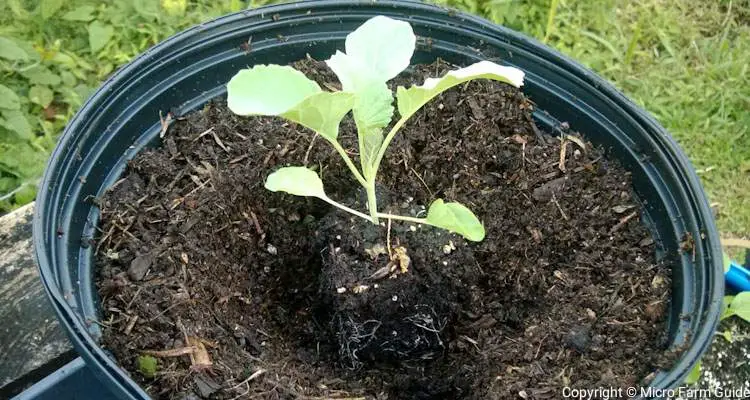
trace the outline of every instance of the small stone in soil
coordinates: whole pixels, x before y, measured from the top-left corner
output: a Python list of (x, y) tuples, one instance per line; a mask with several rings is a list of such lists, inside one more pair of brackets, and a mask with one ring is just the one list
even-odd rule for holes
[(150, 253), (148, 254), (140, 255), (133, 259), (128, 270), (128, 275), (132, 280), (137, 281), (142, 280), (145, 276), (153, 261), (153, 257)]

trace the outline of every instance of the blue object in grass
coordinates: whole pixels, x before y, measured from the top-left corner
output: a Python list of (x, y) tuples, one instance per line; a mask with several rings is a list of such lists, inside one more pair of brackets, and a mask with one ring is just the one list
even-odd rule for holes
[(738, 262), (732, 261), (728, 270), (725, 274), (726, 281), (727, 285), (739, 292), (744, 291), (750, 291), (750, 270), (742, 266)]

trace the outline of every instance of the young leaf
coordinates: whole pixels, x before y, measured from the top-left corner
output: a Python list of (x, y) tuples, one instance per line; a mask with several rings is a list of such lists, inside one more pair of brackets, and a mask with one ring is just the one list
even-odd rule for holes
[(691, 385), (698, 382), (701, 376), (701, 361), (698, 361), (698, 362), (690, 372), (686, 378), (684, 383), (688, 385)]
[(382, 16), (377, 16), (368, 20), (354, 31), (347, 35), (345, 46), (346, 54), (338, 52), (326, 62), (337, 75), (346, 91), (358, 91), (357, 82), (385, 82), (393, 78), (409, 66), (416, 45), (416, 38), (409, 23)]
[(358, 137), (360, 148), (360, 157), (363, 170), (367, 176), (384, 140), (383, 129), (390, 123), (394, 109), (392, 105), (393, 98), (392, 93), (385, 83), (380, 83), (376, 83), (364, 89), (356, 94), (356, 98), (353, 115), (358, 131)]
[(426, 220), (427, 223), (434, 226), (449, 230), (461, 235), (465, 238), (472, 241), (482, 241), (485, 236), (485, 230), (483, 226), (476, 216), (467, 208), (459, 203), (455, 202), (446, 203), (441, 199), (436, 199), (430, 206)]
[(228, 95), (228, 107), (235, 113), (241, 115), (257, 115), (280, 116), (301, 124), (319, 133), (331, 142), (336, 140), (341, 119), (351, 110), (354, 104), (354, 95), (344, 92), (323, 92), (317, 83), (309, 79), (302, 73), (289, 66), (269, 65), (259, 65), (252, 68), (242, 70), (235, 75), (227, 85)]
[(274, 192), (280, 191), (299, 196), (304, 196), (317, 197), (323, 199), (327, 199), (322, 182), (317, 173), (305, 167), (283, 167), (268, 176), (265, 183), (265, 188)]
[(750, 322), (750, 292), (741, 292), (736, 295), (729, 306), (729, 310), (731, 311), (733, 315), (736, 315), (748, 322)]
[(147, 355), (142, 355), (137, 357), (137, 364), (138, 370), (144, 377), (148, 378), (152, 378), (156, 375), (158, 361), (155, 357)]
[(416, 38), (410, 24), (383, 16), (377, 16), (370, 19), (348, 35), (345, 44), (346, 53), (338, 52), (325, 62), (338, 77), (344, 90), (355, 93), (357, 97), (353, 112), (359, 135), (360, 156), (363, 171), (367, 175), (383, 141), (382, 129), (389, 124), (393, 114), (393, 95), (385, 83), (397, 75), (409, 65), (415, 48)]
[(730, 308), (731, 304), (734, 299), (735, 296), (728, 295), (723, 297), (722, 313), (720, 317), (720, 320), (724, 320), (734, 315), (734, 311)]
[(481, 61), (466, 67), (451, 71), (441, 78), (427, 78), (422, 86), (413, 86), (408, 89), (400, 86), (397, 89), (398, 110), (402, 118), (407, 118), (433, 98), (439, 94), (459, 84), (475, 79), (485, 78), (505, 82), (517, 87), (523, 86), (524, 72), (516, 68), (503, 66), (487, 61)]

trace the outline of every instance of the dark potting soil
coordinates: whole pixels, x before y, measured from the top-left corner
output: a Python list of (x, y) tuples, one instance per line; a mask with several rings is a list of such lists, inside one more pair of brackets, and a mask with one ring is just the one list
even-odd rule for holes
[[(153, 397), (166, 399), (307, 398), (413, 399), (417, 398), (474, 399), (560, 398), (561, 387), (630, 387), (668, 363), (665, 322), (670, 294), (669, 266), (656, 261), (654, 241), (640, 221), (641, 208), (633, 196), (630, 174), (594, 146), (540, 133), (531, 120), (533, 105), (520, 91), (505, 84), (483, 80), (468, 83), (442, 94), (414, 116), (390, 146), (378, 182), (380, 206), (393, 213), (416, 216), (437, 197), (462, 202), (483, 221), (488, 235), (477, 244), (436, 228), (394, 221), (376, 226), (314, 199), (269, 192), (262, 187), (266, 175), (284, 165), (306, 165), (321, 173), (329, 196), (364, 211), (364, 197), (335, 150), (310, 131), (280, 119), (236, 117), (220, 99), (172, 123), (158, 148), (141, 152), (102, 201), (101, 234), (97, 242), (97, 287), (102, 300), (102, 343)], [(452, 66), (438, 62), (406, 71), (393, 84), (408, 85), (446, 72)], [(307, 59), (295, 65), (324, 87), (337, 89), (337, 80), (324, 64)], [(352, 120), (342, 123), (340, 141), (356, 159), (356, 134)], [(147, 353), (159, 360), (154, 377), (138, 365), (138, 358)]]

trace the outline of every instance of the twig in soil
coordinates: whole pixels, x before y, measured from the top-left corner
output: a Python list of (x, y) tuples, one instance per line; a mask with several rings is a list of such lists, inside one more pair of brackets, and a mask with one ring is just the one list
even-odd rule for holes
[(560, 157), (558, 165), (558, 167), (562, 172), (566, 172), (565, 162), (566, 160), (566, 152), (568, 141), (566, 136), (562, 136), (561, 141), (560, 153)]
[(266, 370), (261, 368), (256, 371), (247, 378), (241, 382), (227, 389), (228, 390), (232, 390), (244, 385), (260, 376), (261, 375), (267, 372)]
[(148, 323), (152, 322), (166, 313), (175, 307), (183, 304), (191, 302), (191, 300), (183, 300), (185, 301), (180, 301), (173, 304), (163, 310), (153, 317), (147, 321)]
[(318, 138), (319, 134), (318, 135), (317, 131), (311, 140), (305, 155), (304, 157), (303, 164), (305, 166), (307, 166), (308, 162), (309, 156), (316, 140)]
[(620, 229), (631, 219), (637, 215), (638, 215), (638, 211), (634, 211), (621, 219), (620, 220), (616, 225), (612, 227), (612, 228), (609, 232), (610, 235), (614, 233)]
[(569, 220), (568, 216), (566, 215), (556, 198), (555, 194), (553, 192), (552, 195), (552, 200), (557, 207), (561, 214), (564, 220)]
[(100, 248), (104, 242), (110, 239), (111, 239), (111, 235), (112, 235), (115, 228), (114, 226), (110, 226), (110, 228), (106, 234), (100, 239), (96, 247), (96, 249), (95, 253), (97, 254), (100, 252)]
[(392, 261), (393, 255), (392, 257), (391, 238), (391, 226), (392, 222), (391, 218), (388, 218), (387, 227), (387, 249), (389, 257)]
[(252, 219), (252, 221), (255, 227), (258, 234), (262, 236), (264, 232), (263, 231), (260, 224), (256, 214), (252, 211), (250, 211), (250, 215)]
[(230, 153), (230, 149), (226, 146), (224, 144), (220, 139), (217, 134), (213, 131), (211, 133), (214, 139), (214, 140), (225, 152)]
[(198, 350), (195, 346), (186, 346), (184, 347), (167, 350), (145, 350), (140, 353), (148, 355), (155, 357), (162, 358), (179, 357), (180, 356), (192, 354)]
[(213, 132), (214, 128), (215, 127), (211, 127), (200, 134), (192, 141), (196, 141), (205, 136)]
[(166, 116), (166, 118), (164, 118), (161, 111), (159, 111), (160, 122), (161, 124), (160, 138), (164, 137), (169, 127), (173, 121), (173, 114), (172, 112), (168, 112)]
[(136, 292), (126, 306), (126, 310), (129, 310), (132, 305), (134, 302), (138, 297), (142, 290), (142, 287), (139, 287), (136, 291)]
[(461, 335), (460, 338), (465, 341), (473, 345), (478, 352), (481, 352), (481, 350), (479, 346), (477, 341), (465, 335)]
[(211, 178), (209, 178), (201, 184), (189, 192), (184, 196), (175, 200), (173, 205), (170, 208), (170, 210), (173, 210), (185, 201), (185, 199), (196, 192), (204, 187), (210, 182), (211, 182)]
[(422, 176), (420, 176), (414, 168), (411, 168), (411, 170), (424, 186), (428, 192), (430, 196), (430, 198), (434, 198), (434, 194), (423, 179)]
[(134, 327), (138, 319), (138, 315), (134, 315), (134, 316), (130, 318), (128, 323), (123, 332), (126, 336), (130, 334), (130, 333)]

